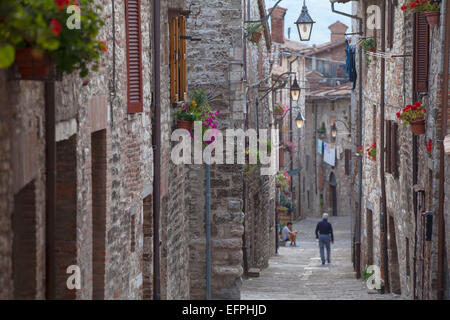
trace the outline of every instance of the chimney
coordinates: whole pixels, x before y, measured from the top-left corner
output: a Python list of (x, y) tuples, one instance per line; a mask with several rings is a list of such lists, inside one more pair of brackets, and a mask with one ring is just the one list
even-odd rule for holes
[[(271, 15), (271, 22), (272, 40), (275, 42), (280, 43), (284, 43), (285, 38), (284, 37), (284, 19), (286, 12), (287, 9), (283, 8), (277, 6), (273, 11)], [(269, 9), (269, 13), (271, 9)]]
[(331, 42), (335, 42), (338, 41), (343, 40), (346, 38), (345, 34), (348, 28), (347, 26), (339, 21), (337, 21), (337, 22), (329, 26), (329, 28), (331, 32)]

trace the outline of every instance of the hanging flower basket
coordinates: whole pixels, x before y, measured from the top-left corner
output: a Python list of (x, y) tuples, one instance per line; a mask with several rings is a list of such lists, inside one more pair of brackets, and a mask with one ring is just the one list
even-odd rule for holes
[(438, 25), (440, 16), (440, 12), (438, 11), (423, 11), (423, 13), (425, 16), (429, 25), (432, 26)]
[(274, 111), (273, 109), (274, 116), (276, 119), (281, 120), (286, 113), (289, 109), (289, 106), (281, 103), (276, 103), (274, 106)]
[(26, 48), (22, 49), (16, 49), (16, 63), (19, 72), (23, 78), (43, 78), (48, 76), (50, 72), (50, 59), (46, 56), (39, 56), (38, 54), (34, 53), (32, 48)]
[(277, 213), (279, 214), (283, 214), (287, 213), (288, 209), (289, 208), (283, 207), (278, 207), (277, 209)]
[(425, 119), (418, 119), (420, 120), (415, 120), (410, 122), (410, 127), (412, 132), (416, 135), (421, 135), (425, 134)]

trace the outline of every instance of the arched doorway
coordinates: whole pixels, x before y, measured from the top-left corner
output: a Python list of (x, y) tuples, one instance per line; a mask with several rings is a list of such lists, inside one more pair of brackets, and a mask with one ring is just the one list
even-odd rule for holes
[(334, 173), (333, 171), (330, 175), (329, 185), (330, 205), (330, 206), (332, 210), (332, 214), (333, 216), (337, 216), (338, 215), (337, 210), (337, 189), (336, 191), (337, 185), (336, 178)]

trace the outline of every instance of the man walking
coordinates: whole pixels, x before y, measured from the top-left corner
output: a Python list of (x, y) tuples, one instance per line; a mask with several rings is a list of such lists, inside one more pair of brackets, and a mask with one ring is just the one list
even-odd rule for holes
[(325, 263), (324, 248), (325, 246), (327, 250), (327, 262), (329, 263), (331, 262), (330, 257), (330, 250), (331, 252), (330, 244), (330, 240), (332, 244), (333, 242), (334, 244), (334, 238), (333, 233), (332, 226), (328, 221), (328, 214), (324, 213), (322, 217), (324, 219), (318, 223), (315, 231), (316, 237), (316, 239), (319, 239), (320, 255), (321, 255), (322, 265), (326, 264)]

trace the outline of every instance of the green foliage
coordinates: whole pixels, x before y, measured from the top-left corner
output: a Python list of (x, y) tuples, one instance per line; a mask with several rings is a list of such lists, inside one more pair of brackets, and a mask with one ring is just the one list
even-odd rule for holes
[(15, 56), (15, 52), (14, 47), (13, 47), (10, 45), (3, 45), (1, 46), (0, 47), (0, 68), (5, 68), (11, 65), (14, 61)]
[(363, 41), (363, 49), (367, 51), (371, 50), (376, 48), (376, 40), (372, 38), (370, 38)]
[(367, 281), (375, 272), (376, 271), (372, 271), (372, 273), (369, 273), (368, 270), (368, 266), (366, 266), (366, 268), (362, 271), (361, 275), (364, 280)]
[[(24, 48), (33, 48), (34, 55), (46, 55), (52, 58), (56, 66), (57, 72), (68, 75), (78, 70), (81, 77), (86, 77), (90, 71), (97, 71), (99, 67), (100, 53), (107, 50), (104, 42), (96, 40), (100, 29), (104, 24), (97, 12), (101, 11), (102, 7), (94, 5), (94, 0), (78, 0), (77, 4), (81, 7), (80, 28), (69, 29), (66, 22), (74, 13), (67, 13), (67, 6), (74, 1), (42, 0), (2, 0), (0, 7), (0, 48), (13, 46), (14, 50)], [(0, 57), (0, 67), (9, 67), (13, 62), (10, 57), (10, 48), (8, 54), (3, 48)]]
[(246, 30), (248, 35), (250, 36), (254, 33), (261, 32), (263, 31), (263, 26), (261, 24), (257, 23), (250, 23), (246, 25)]

